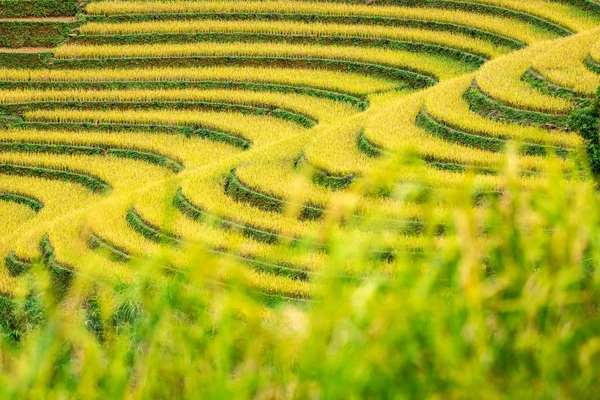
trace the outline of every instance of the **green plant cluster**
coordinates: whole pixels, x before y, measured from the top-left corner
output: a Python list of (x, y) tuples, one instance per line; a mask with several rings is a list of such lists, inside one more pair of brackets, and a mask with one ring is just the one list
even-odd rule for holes
[(0, 68), (9, 68), (32, 69), (39, 69), (46, 68), (52, 60), (52, 53), (48, 51), (49, 52), (0, 52)]
[[(118, 279), (99, 281), (93, 276), (74, 274), (63, 302), (58, 303), (48, 291), (40, 291), (49, 269), (31, 267), (29, 295), (15, 298), (0, 297), (0, 341), (3, 354), (0, 395), (6, 398), (46, 397), (231, 399), (248, 398), (496, 398), (595, 398), (600, 362), (598, 347), (600, 283), (595, 266), (600, 260), (598, 193), (589, 185), (566, 191), (566, 181), (556, 176), (546, 187), (523, 194), (516, 185), (509, 187), (507, 196), (475, 211), (468, 202), (454, 211), (455, 228), (447, 231), (445, 243), (415, 258), (398, 256), (391, 276), (371, 262), (366, 248), (349, 233), (331, 239), (331, 255), (322, 274), (309, 277), (315, 286), (310, 301), (296, 301), (256, 294), (246, 283), (242, 270), (232, 259), (218, 261), (197, 249), (190, 253), (190, 263), (176, 274), (168, 269), (169, 252), (156, 259), (135, 262), (136, 279), (126, 284)], [(340, 272), (349, 258), (371, 277), (353, 280), (345, 279)], [(487, 245), (481, 246), (477, 213), (482, 212), (491, 219), (486, 231)], [(225, 268), (232, 278), (217, 284), (212, 275)], [(508, 182), (519, 177), (507, 175)]]
[(80, 11), (80, 2), (76, 0), (0, 0), (0, 18), (16, 18), (39, 17), (51, 17), (74, 16)]
[(597, 176), (600, 175), (600, 115), (599, 111), (600, 103), (600, 89), (599, 87), (596, 101), (595, 99), (589, 107), (574, 110), (570, 116), (569, 123), (571, 129), (577, 131), (583, 137), (592, 173)]
[(65, 38), (78, 23), (74, 22), (23, 21), (22, 21), (0, 21), (0, 47), (8, 48), (31, 47), (43, 47), (48, 48), (57, 46), (65, 40)]
[(30, 208), (37, 213), (45, 206), (41, 201), (30, 196), (14, 193), (0, 192), (0, 201), (11, 202), (19, 204), (26, 206)]
[[(280, 199), (273, 196), (267, 195), (246, 187), (239, 179), (233, 170), (228, 177), (225, 186), (225, 193), (240, 202), (247, 203), (264, 211), (268, 211), (281, 213), (285, 211), (286, 204), (285, 200)], [(302, 220), (317, 220), (322, 218), (324, 213), (324, 209), (309, 205), (305, 205), (300, 208), (299, 217)]]

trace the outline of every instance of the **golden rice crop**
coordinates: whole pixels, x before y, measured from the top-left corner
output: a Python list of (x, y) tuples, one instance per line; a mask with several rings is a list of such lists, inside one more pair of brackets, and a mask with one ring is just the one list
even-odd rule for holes
[(475, 0), (475, 2), (484, 3), (516, 10), (541, 17), (546, 20), (565, 26), (575, 31), (582, 31), (596, 27), (599, 19), (591, 12), (584, 11), (580, 8), (573, 7), (568, 4), (561, 4), (555, 1), (541, 0), (529, 0), (525, 2), (518, 0)]
[(117, 35), (175, 33), (263, 33), (283, 35), (338, 36), (346, 37), (381, 38), (396, 40), (406, 40), (427, 43), (437, 44), (479, 54), (485, 54), (491, 58), (504, 52), (488, 42), (462, 35), (443, 32), (436, 32), (411, 28), (397, 28), (363, 25), (353, 25), (268, 21), (270, 22), (252, 21), (237, 21), (233, 22), (221, 21), (159, 21), (155, 22), (89, 23), (80, 28), (81, 33), (92, 35)]
[(600, 33), (599, 29), (594, 30), (570, 37), (554, 42), (550, 45), (546, 46), (546, 51), (539, 55), (532, 61), (532, 65), (535, 69), (552, 82), (558, 85), (573, 89), (578, 93), (585, 96), (592, 96), (596, 94), (596, 89), (600, 84), (600, 76), (592, 72), (584, 65), (584, 61), (597, 41)]
[(395, 83), (385, 80), (349, 72), (342, 72), (323, 70), (307, 69), (256, 67), (220, 67), (216, 66), (208, 68), (153, 68), (131, 69), (107, 69), (61, 70), (39, 69), (32, 70), (22, 69), (0, 69), (0, 81), (19, 82), (87, 82), (95, 83), (102, 82), (161, 82), (174, 81), (191, 82), (215, 80), (220, 81), (234, 81), (258, 83), (274, 83), (312, 87), (341, 91), (361, 95), (369, 93), (390, 90), (396, 87)]
[(91, 14), (101, 15), (147, 13), (198, 13), (221, 12), (242, 12), (253, 13), (262, 12), (343, 15), (377, 16), (399, 18), (410, 18), (461, 24), (495, 32), (528, 43), (550, 37), (548, 33), (540, 31), (529, 24), (516, 21), (512, 19), (459, 11), (412, 7), (408, 8), (395, 7), (354, 5), (339, 3), (302, 2), (284, 1), (229, 1), (225, 2), (213, 1), (194, 2), (190, 1), (164, 2), (142, 2), (113, 1), (109, 2), (96, 2), (88, 5), (86, 11)]
[(286, 57), (302, 59), (311, 58), (320, 58), (346, 60), (380, 64), (401, 68), (408, 67), (432, 73), (442, 79), (453, 77), (473, 69), (464, 63), (432, 55), (394, 50), (340, 46), (299, 45), (275, 43), (208, 43), (182, 44), (158, 44), (150, 46), (142, 45), (69, 45), (57, 48), (54, 53), (55, 57), (61, 59), (79, 58), (84, 59), (128, 58), (139, 57), (153, 57), (157, 58), (168, 57), (219, 56), (247, 56)]
[(16, 203), (0, 201), (0, 234), (4, 237), (15, 231), (25, 222), (34, 218), (35, 218), (36, 214), (30, 207)]
[(473, 76), (468, 76), (448, 83), (437, 85), (425, 104), (427, 111), (435, 118), (452, 126), (469, 131), (480, 132), (484, 135), (508, 139), (528, 141), (536, 143), (577, 148), (581, 143), (581, 137), (575, 133), (549, 132), (537, 127), (527, 127), (493, 121), (470, 111), (469, 106), (463, 95), (471, 83)]
[(296, 124), (266, 116), (243, 114), (235, 112), (218, 112), (179, 110), (139, 110), (124, 112), (116, 110), (101, 111), (97, 110), (84, 110), (58, 109), (56, 110), (35, 110), (24, 114), (25, 119), (29, 121), (64, 122), (117, 123), (148, 125), (181, 126), (199, 126), (225, 132), (243, 137), (259, 145), (300, 133), (307, 130)]
[(52, 132), (28, 130), (0, 133), (0, 142), (5, 141), (38, 144), (59, 144), (81, 146), (98, 146), (110, 148), (129, 149), (160, 154), (182, 163), (187, 168), (193, 168), (212, 163), (216, 160), (231, 156), (236, 152), (231, 147), (224, 144), (199, 139), (191, 140), (181, 135), (155, 134), (123, 132), (106, 133), (70, 132)]
[[(407, 151), (425, 158), (451, 163), (481, 167), (501, 168), (506, 157), (502, 154), (489, 152), (452, 143), (433, 137), (415, 126), (414, 122), (430, 91), (426, 91), (402, 99), (382, 109), (363, 125), (365, 136), (376, 145), (389, 151)], [(364, 175), (378, 166), (372, 158), (367, 157), (358, 151), (357, 138), (362, 126), (345, 126), (346, 129), (329, 129), (305, 148), (305, 155), (313, 165), (339, 175), (345, 175), (358, 172)], [(518, 162), (522, 169), (532, 171), (544, 171), (547, 166), (547, 161), (544, 157), (518, 156)], [(561, 162), (567, 170), (572, 168), (572, 162)]]
[(548, 52), (548, 44), (542, 45), (533, 45), (521, 51), (513, 53), (488, 63), (476, 74), (476, 83), (483, 92), (495, 99), (517, 108), (552, 113), (569, 113), (572, 109), (572, 104), (567, 100), (543, 94), (521, 80), (521, 76), (532, 64), (533, 59)]
[(285, 94), (236, 90), (214, 90), (180, 89), (176, 90), (68, 90), (61, 91), (55, 90), (42, 91), (22, 90), (0, 91), (0, 103), (57, 102), (71, 101), (82, 102), (153, 102), (157, 101), (174, 102), (181, 101), (198, 102), (202, 101), (248, 105), (258, 107), (272, 106), (298, 112), (312, 117), (317, 120), (326, 120), (351, 115), (357, 111), (349, 104), (297, 94)]

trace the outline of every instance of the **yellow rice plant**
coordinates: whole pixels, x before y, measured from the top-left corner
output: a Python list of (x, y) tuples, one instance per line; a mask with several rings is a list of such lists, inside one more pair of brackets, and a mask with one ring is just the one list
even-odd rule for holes
[(297, 94), (290, 94), (268, 93), (239, 90), (217, 90), (179, 89), (175, 90), (74, 90), (57, 91), (53, 90), (44, 91), (22, 90), (0, 91), (0, 103), (8, 104), (15, 103), (42, 102), (62, 102), (66, 101), (85, 102), (154, 102), (158, 101), (171, 102), (187, 101), (192, 102), (208, 102), (240, 104), (258, 107), (272, 106), (302, 113), (312, 117), (318, 121), (323, 120), (325, 121), (351, 115), (357, 111), (349, 104)]
[(0, 235), (4, 237), (17, 230), (25, 222), (35, 218), (36, 214), (30, 207), (16, 203), (0, 201)]
[(340, 15), (377, 16), (399, 18), (410, 18), (461, 24), (498, 33), (528, 43), (552, 37), (547, 33), (539, 30), (529, 24), (507, 18), (450, 10), (445, 10), (426, 8), (414, 8), (392, 7), (373, 5), (369, 6), (338, 3), (281, 1), (206, 1), (198, 2), (188, 1), (166, 2), (143, 2), (112, 1), (108, 2), (95, 2), (87, 5), (86, 12), (93, 15), (136, 14), (134, 13), (198, 13), (221, 12), (240, 12), (255, 13), (262, 12)]
[[(135, 205), (137, 211), (145, 220), (158, 227), (163, 227), (173, 233), (183, 237), (191, 243), (197, 243), (202, 246), (223, 248), (240, 255), (267, 258), (271, 253), (270, 246), (249, 240), (236, 233), (229, 232), (201, 225), (188, 220), (181, 215), (174, 219), (165, 214), (165, 209), (162, 205), (172, 192), (157, 186), (150, 190), (137, 193)], [(91, 230), (97, 235), (127, 251), (131, 255), (141, 257), (150, 254), (161, 254), (165, 249), (138, 234), (127, 224), (126, 217), (127, 212), (132, 205), (132, 201), (125, 199), (120, 199), (108, 205), (105, 210), (112, 218), (102, 218), (102, 215), (91, 215), (87, 221)], [(253, 286), (261, 290), (265, 290), (269, 293), (296, 296), (306, 296), (308, 292), (308, 283), (295, 281), (288, 278), (272, 275), (264, 275), (248, 270)], [(290, 261), (284, 254), (279, 261)], [(177, 257), (179, 250), (172, 250), (171, 253)], [(173, 267), (178, 268), (176, 263)]]
[(467, 72), (473, 68), (461, 62), (433, 55), (394, 50), (340, 46), (299, 45), (275, 43), (207, 43), (183, 44), (157, 44), (152, 46), (140, 45), (68, 45), (57, 48), (54, 53), (55, 57), (61, 59), (97, 59), (147, 57), (152, 58), (175, 57), (214, 56), (245, 56), (286, 57), (302, 59), (318, 58), (354, 61), (380, 64), (400, 68), (413, 68), (433, 74), (441, 79), (447, 79)]
[(533, 59), (549, 52), (549, 44), (533, 45), (523, 50), (492, 61), (483, 66), (476, 76), (476, 82), (480, 89), (486, 94), (497, 100), (517, 108), (552, 113), (567, 113), (571, 111), (572, 105), (569, 101), (542, 93), (521, 80), (523, 73), (531, 66)]
[(116, 110), (101, 111), (97, 110), (84, 110), (58, 109), (56, 110), (35, 110), (24, 114), (25, 119), (29, 121), (56, 122), (86, 122), (102, 124), (103, 123), (176, 126), (200, 126), (244, 137), (259, 146), (266, 143), (288, 137), (306, 131), (306, 129), (296, 124), (266, 116), (244, 114), (233, 112), (210, 112), (186, 110), (139, 110), (124, 112)]
[(596, 94), (596, 89), (600, 84), (600, 75), (596, 74), (591, 71), (584, 65), (584, 61), (597, 41), (600, 33), (600, 28), (554, 42), (550, 46), (546, 46), (547, 51), (534, 58), (532, 66), (544, 76), (556, 84), (562, 86), (572, 89), (578, 93), (585, 96), (592, 96)]
[(518, 0), (471, 0), (471, 2), (477, 2), (506, 8), (520, 11), (532, 15), (538, 16), (544, 19), (567, 27), (575, 31), (583, 31), (594, 28), (598, 23), (598, 17), (591, 13), (575, 7), (550, 0), (529, 0), (525, 2)]
[(394, 89), (398, 84), (385, 80), (354, 73), (323, 70), (284, 68), (222, 67), (217, 66), (208, 68), (152, 68), (130, 69), (94, 69), (72, 70), (32, 69), (0, 69), (0, 81), (19, 82), (90, 82), (94, 83), (105, 82), (161, 82), (174, 81), (191, 82), (215, 80), (220, 81), (234, 81), (258, 83), (273, 83), (305, 86), (339, 91), (362, 95), (372, 92), (380, 92)]
[(471, 111), (468, 104), (462, 96), (472, 82), (473, 76), (467, 76), (462, 78), (436, 86), (427, 100), (425, 106), (430, 115), (442, 122), (467, 131), (479, 132), (483, 135), (511, 140), (519, 140), (543, 144), (573, 148), (579, 147), (581, 143), (581, 137), (575, 133), (551, 132), (535, 127), (529, 127), (503, 123), (490, 120)]
[(124, 132), (106, 133), (68, 132), (24, 130), (0, 133), (0, 142), (8, 141), (12, 142), (84, 146), (99, 146), (108, 148), (131, 149), (146, 152), (151, 152), (169, 157), (174, 160), (181, 162), (186, 168), (195, 168), (213, 163), (217, 160), (232, 156), (236, 153), (232, 147), (225, 144), (200, 139), (192, 140), (181, 135), (157, 134)]
[[(237, 201), (224, 193), (225, 177), (229, 170), (220, 166), (207, 173), (194, 173), (186, 175), (186, 180), (181, 183), (184, 195), (196, 206), (215, 217), (222, 218), (242, 225), (274, 232), (281, 236), (284, 243), (295, 238), (313, 238), (319, 241), (319, 234), (322, 230), (321, 222), (300, 220), (288, 213), (281, 214), (265, 211)], [(421, 237), (398, 235), (388, 231), (385, 237), (381, 237), (382, 243), (387, 243), (389, 247), (407, 249), (422, 248), (426, 243), (425, 238)], [(367, 232), (357, 232), (356, 234), (367, 239), (371, 233)], [(328, 227), (329, 234), (341, 227)], [(205, 222), (211, 224), (210, 218)]]
[(158, 22), (88, 23), (80, 28), (81, 34), (96, 35), (118, 35), (176, 33), (263, 33), (285, 35), (334, 36), (371, 38), (384, 38), (394, 40), (404, 40), (436, 44), (494, 57), (506, 52), (484, 40), (472, 38), (464, 35), (409, 28), (394, 28), (378, 26), (330, 24), (319, 23), (243, 21), (228, 22), (224, 21), (160, 21)]
[[(126, 193), (137, 187), (140, 187), (165, 178), (172, 174), (160, 167), (137, 161), (127, 159), (77, 155), (22, 154), (9, 154), (0, 154), (0, 163), (23, 164), (68, 171), (73, 171), (85, 174), (90, 174), (108, 183), (112, 188), (111, 194), (116, 195)], [(45, 231), (45, 227), (52, 221), (43, 221), (36, 217), (31, 234), (24, 231), (6, 238), (6, 243), (12, 243), (15, 251), (24, 256), (35, 257), (41, 237)], [(83, 205), (89, 212), (93, 211), (93, 201)], [(95, 194), (94, 199), (101, 200), (104, 196)], [(78, 212), (82, 209), (74, 209), (71, 213)], [(19, 240), (15, 241), (18, 236)]]
[[(393, 104), (381, 110), (369, 120), (365, 127), (364, 134), (369, 141), (378, 146), (389, 151), (403, 151), (415, 154), (426, 159), (432, 159), (444, 162), (479, 167), (501, 169), (504, 163), (505, 155), (498, 153), (493, 153), (448, 142), (431, 136), (416, 126), (414, 122), (426, 99), (430, 95), (428, 90), (397, 101)], [(544, 171), (547, 167), (547, 159), (543, 157), (519, 156), (518, 162), (521, 169), (531, 171)], [(342, 156), (335, 161), (344, 167), (349, 171), (353, 164), (360, 165), (354, 157), (350, 157), (346, 150), (346, 159), (353, 161), (348, 164)], [(319, 159), (332, 165), (329, 160), (333, 159), (334, 155), (329, 153), (327, 157), (320, 156)], [(566, 170), (572, 168), (572, 162), (560, 162)], [(354, 136), (347, 142), (356, 148), (356, 137)], [(369, 165), (369, 169), (373, 168), (372, 161)], [(348, 146), (339, 147), (345, 150)]]

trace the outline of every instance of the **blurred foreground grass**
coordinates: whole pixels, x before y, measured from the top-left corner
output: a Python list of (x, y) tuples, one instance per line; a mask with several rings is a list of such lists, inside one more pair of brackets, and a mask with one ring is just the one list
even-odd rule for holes
[[(18, 309), (4, 309), (0, 362), (0, 398), (141, 398), (238, 399), (487, 398), (596, 398), (600, 368), (600, 320), (598, 313), (600, 278), (594, 267), (600, 262), (600, 206), (592, 180), (567, 180), (551, 170), (543, 189), (521, 192), (516, 158), (509, 155), (504, 174), (510, 189), (500, 198), (492, 198), (474, 208), (470, 195), (458, 193), (450, 226), (441, 245), (421, 254), (396, 257), (392, 275), (381, 271), (351, 234), (331, 238), (332, 247), (327, 269), (313, 280), (314, 290), (310, 301), (288, 302), (262, 296), (249, 289), (242, 270), (231, 260), (213, 258), (199, 248), (190, 246), (187, 270), (164, 272), (169, 263), (170, 248), (160, 258), (136, 263), (137, 278), (131, 283), (95, 279), (93, 264), (76, 276), (68, 294), (54, 293), (47, 270), (40, 267), (25, 278), (29, 293), (16, 301)], [(351, 281), (340, 277), (341, 264), (351, 258), (358, 268), (369, 270), (369, 278)], [(396, 193), (407, 194), (415, 185), (397, 188)], [(216, 279), (227, 268), (228, 282)], [(386, 173), (373, 179), (385, 180)]]

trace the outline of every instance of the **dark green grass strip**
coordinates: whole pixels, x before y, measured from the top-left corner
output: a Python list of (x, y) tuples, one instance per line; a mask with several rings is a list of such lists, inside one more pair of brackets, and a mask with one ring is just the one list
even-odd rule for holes
[(429, 43), (398, 40), (383, 37), (373, 38), (358, 36), (334, 35), (281, 34), (242, 32), (229, 33), (221, 32), (209, 32), (205, 33), (154, 33), (99, 35), (80, 35), (74, 41), (93, 45), (116, 44), (146, 44), (150, 45), (161, 43), (196, 43), (201, 42), (224, 43), (271, 43), (304, 44), (327, 46), (347, 46), (386, 49), (429, 54), (445, 57), (462, 62), (477, 68), (484, 64), (489, 56), (482, 53), (473, 53), (455, 48)]
[[(170, 232), (164, 231), (143, 219), (137, 211), (132, 206), (127, 213), (127, 221), (131, 228), (139, 234), (152, 241), (163, 245), (180, 246), (184, 243), (183, 239)], [(208, 252), (220, 255), (230, 255), (249, 265), (258, 272), (287, 277), (295, 280), (308, 281), (312, 272), (290, 266), (275, 264), (257, 260), (242, 256), (237, 256), (224, 250), (213, 250)]]
[(45, 51), (43, 52), (0, 52), (0, 68), (17, 69), (42, 69), (47, 67), (53, 58), (51, 51)]
[(592, 98), (585, 98), (581, 96), (572, 89), (563, 87), (555, 84), (550, 81), (539, 72), (532, 67), (531, 67), (524, 72), (525, 73), (521, 76), (521, 80), (542, 93), (552, 96), (572, 101), (575, 108), (581, 108), (589, 106), (591, 104)]
[(380, 157), (385, 154), (385, 150), (380, 147), (369, 140), (366, 136), (363, 128), (360, 132), (357, 138), (357, 147), (360, 152), (365, 155), (372, 158), (376, 158)]
[(312, 58), (265, 56), (235, 56), (200, 56), (178, 57), (141, 57), (96, 59), (92, 58), (76, 58), (54, 59), (51, 68), (64, 69), (122, 68), (168, 67), (233, 66), (263, 67), (323, 69), (350, 72), (397, 81), (404, 82), (414, 89), (421, 89), (435, 85), (439, 80), (435, 75), (407, 67), (402, 67), (357, 61), (323, 58)]
[(242, 224), (220, 217), (208, 213), (192, 203), (183, 193), (181, 188), (179, 188), (172, 204), (184, 215), (195, 221), (202, 221), (209, 222), (223, 229), (241, 232), (245, 236), (257, 241), (272, 244), (280, 243), (282, 240), (295, 241), (298, 239), (292, 238), (285, 238), (279, 234), (262, 228), (258, 228)]
[(12, 250), (4, 260), (10, 275), (14, 277), (20, 276), (29, 271), (35, 262), (40, 262), (49, 270), (53, 292), (57, 297), (62, 298), (66, 293), (71, 284), (75, 270), (69, 266), (64, 265), (57, 261), (54, 248), (50, 241), (49, 237), (46, 233), (40, 242), (39, 249), (42, 257), (38, 260), (32, 261), (21, 259)]
[(6, 192), (0, 192), (0, 201), (9, 202), (18, 204), (23, 205), (29, 208), (37, 213), (41, 211), (44, 205), (41, 201), (33, 197), (26, 195), (14, 193)]
[[(281, 213), (285, 212), (288, 202), (280, 198), (260, 192), (245, 185), (237, 176), (233, 169), (227, 179), (225, 187), (225, 193), (232, 198), (237, 201), (248, 204), (263, 211)], [(410, 220), (387, 220), (386, 224), (404, 234), (418, 234), (422, 233), (424, 224), (422, 221)], [(326, 213), (326, 209), (311, 205), (305, 205), (301, 207), (298, 217), (301, 220), (321, 220)], [(358, 221), (363, 221), (364, 217), (355, 214), (352, 218)]]
[(151, 152), (134, 149), (111, 147), (103, 144), (87, 145), (78, 145), (47, 143), (35, 143), (12, 141), (0, 141), (0, 153), (4, 152), (17, 153), (40, 153), (64, 155), (108, 156), (131, 159), (167, 168), (173, 172), (178, 173), (182, 171), (184, 167), (180, 162), (164, 155)]
[(408, 18), (398, 18), (386, 16), (364, 15), (344, 15), (289, 13), (259, 12), (255, 13), (235, 12), (209, 12), (207, 13), (170, 13), (148, 14), (131, 14), (104, 16), (86, 16), (88, 21), (127, 22), (159, 21), (172, 20), (206, 20), (229, 21), (264, 21), (295, 22), (350, 25), (365, 25), (419, 29), (460, 34), (514, 50), (524, 48), (526, 45), (518, 40), (501, 34), (455, 23)]
[[(285, 211), (287, 202), (281, 199), (261, 193), (245, 186), (239, 179), (235, 173), (235, 170), (232, 170), (227, 179), (225, 186), (225, 193), (237, 201), (249, 204), (263, 211), (282, 213)], [(318, 220), (322, 218), (324, 214), (324, 209), (309, 205), (305, 205), (300, 208), (299, 218), (303, 220)]]
[(515, 108), (495, 99), (482, 91), (474, 79), (471, 85), (464, 95), (465, 100), (469, 103), (470, 110), (489, 119), (497, 121), (508, 122), (529, 126), (533, 125), (547, 129), (554, 129), (567, 130), (568, 124), (568, 114), (554, 114)]
[[(467, 164), (463, 164), (449, 161), (437, 156), (431, 155), (427, 155), (425, 156), (421, 156), (421, 159), (430, 166), (437, 169), (453, 172), (463, 172), (471, 170), (481, 174), (494, 175), (498, 173), (498, 169), (491, 167), (485, 167)], [(359, 151), (369, 157), (377, 158), (385, 154), (390, 154), (386, 150), (376, 145), (367, 138), (362, 130), (358, 137), (357, 143), (357, 147)], [(522, 175), (533, 175), (540, 174), (535, 171), (522, 171)]]
[(15, 251), (10, 251), (5, 260), (5, 264), (9, 272), (10, 276), (14, 277), (23, 275), (25, 273), (32, 267), (32, 263), (28, 261), (18, 257), (14, 252)]
[(94, 82), (84, 81), (55, 82), (47, 81), (0, 81), (0, 89), (9, 90), (21, 89), (38, 90), (114, 90), (137, 89), (169, 90), (180, 89), (203, 89), (207, 90), (214, 89), (245, 90), (259, 92), (268, 92), (306, 95), (335, 101), (348, 103), (362, 111), (368, 109), (369, 103), (365, 96), (299, 85), (290, 85), (271, 83), (250, 82), (230, 80), (173, 81), (140, 81), (133, 80), (129, 81)]
[[(116, 262), (127, 263), (133, 260), (138, 260), (141, 258), (133, 256), (113, 243), (93, 233), (88, 240), (88, 248), (93, 251), (102, 252), (107, 255), (111, 260)], [(302, 304), (308, 301), (306, 298), (292, 297), (256, 291), (251, 292), (263, 299), (267, 304), (272, 305), (280, 304), (282, 302), (294, 302)], [(182, 271), (173, 267), (164, 267), (169, 272), (181, 273)], [(214, 251), (210, 253), (217, 255), (226, 255), (236, 257), (228, 253), (222, 253)], [(225, 282), (216, 281), (216, 283), (227, 286)]]
[(588, 54), (588, 55), (585, 59), (584, 63), (585, 65), (588, 69), (596, 74), (600, 74), (600, 63), (594, 59), (591, 55), (592, 54)]
[(311, 128), (317, 125), (318, 121), (307, 115), (267, 104), (256, 106), (245, 104), (204, 101), (82, 101), (74, 100), (70, 101), (39, 101), (19, 103), (8, 103), (0, 104), (0, 109), (8, 114), (16, 114), (21, 115), (27, 111), (38, 110), (53, 110), (59, 108), (65, 108), (81, 110), (106, 110), (110, 109), (127, 110), (162, 110), (166, 109), (191, 110), (207, 110), (221, 112), (237, 112), (249, 115), (256, 115), (273, 117), (296, 124), (305, 128)]
[(0, 18), (16, 18), (39, 17), (51, 17), (74, 16), (80, 11), (80, 5), (82, 3), (78, 0), (0, 0)]
[[(330, 252), (330, 248), (325, 244), (319, 244), (309, 239), (287, 237), (266, 229), (253, 227), (248, 225), (242, 224), (205, 212), (199, 207), (195, 205), (185, 196), (180, 188), (175, 196), (173, 204), (182, 214), (194, 221), (209, 223), (213, 223), (222, 229), (233, 230), (240, 232), (245, 236), (250, 238), (256, 241), (271, 244), (279, 244), (286, 243), (291, 246), (304, 246), (308, 248), (326, 252)], [(387, 249), (383, 250), (370, 250), (369, 252), (372, 257), (376, 259), (393, 260), (399, 250), (395, 249)], [(418, 234), (423, 233), (419, 230), (413, 229), (408, 232), (410, 234)], [(422, 249), (415, 249), (412, 253), (422, 252)]]
[[(487, 136), (477, 132), (467, 132), (454, 127), (449, 126), (435, 119), (423, 108), (417, 117), (416, 122), (417, 126), (423, 129), (431, 135), (452, 143), (457, 143), (465, 146), (493, 152), (500, 152), (504, 150), (506, 145), (507, 139)], [(559, 156), (565, 158), (572, 149), (525, 142), (521, 144), (521, 154), (543, 156), (553, 152)]]
[(196, 126), (177, 126), (141, 124), (109, 123), (73, 122), (55, 122), (33, 121), (20, 121), (10, 124), (14, 128), (24, 128), (53, 131), (66, 129), (76, 131), (107, 132), (145, 132), (151, 134), (179, 134), (191, 139), (197, 137), (203, 139), (226, 143), (244, 150), (249, 149), (253, 143), (247, 139), (234, 134), (207, 128)]
[(132, 260), (132, 256), (130, 256), (126, 250), (120, 248), (116, 245), (102, 238), (94, 233), (91, 233), (88, 239), (87, 244), (89, 249), (94, 251), (107, 253), (111, 261), (124, 263)]
[(0, 163), (0, 175), (22, 176), (63, 181), (69, 181), (80, 185), (94, 193), (101, 194), (108, 192), (112, 188), (108, 184), (101, 179), (88, 174), (60, 169), (54, 169), (47, 167), (18, 164)]

